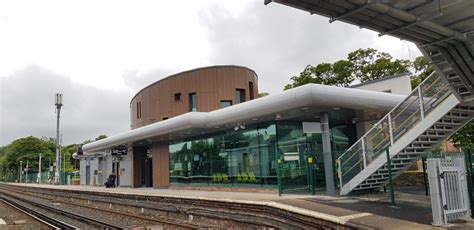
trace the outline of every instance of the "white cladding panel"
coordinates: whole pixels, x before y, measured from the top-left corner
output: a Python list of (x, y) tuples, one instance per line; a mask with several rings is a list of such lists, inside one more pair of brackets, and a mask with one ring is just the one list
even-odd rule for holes
[(385, 92), (402, 95), (408, 95), (412, 92), (411, 85), (410, 76), (408, 75), (405, 75), (397, 77), (389, 78), (377, 81), (371, 82), (366, 83), (359, 86), (354, 86), (354, 88), (359, 89), (368, 90), (372, 91)]

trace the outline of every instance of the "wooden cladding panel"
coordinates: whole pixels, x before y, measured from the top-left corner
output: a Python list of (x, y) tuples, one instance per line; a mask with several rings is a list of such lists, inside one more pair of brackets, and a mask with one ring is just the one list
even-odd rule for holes
[[(231, 100), (235, 105), (235, 89), (245, 89), (246, 100), (250, 100), (250, 95), (249, 82), (253, 83), (254, 98), (258, 96), (258, 88), (257, 77), (254, 72), (246, 68), (234, 66), (217, 66), (215, 67), (203, 68), (174, 75), (164, 79), (146, 88), (136, 95), (131, 103), (131, 128), (136, 128), (163, 120), (163, 118), (169, 118), (189, 112), (189, 93), (196, 93), (197, 99), (197, 108), (199, 112), (208, 112), (213, 110), (220, 109), (220, 100)], [(142, 101), (142, 118), (137, 119), (136, 110), (136, 103)], [(177, 93), (181, 93), (181, 100), (176, 102), (174, 96)]]
[(141, 181), (142, 174), (141, 171), (142, 170), (141, 163), (141, 154), (140, 154), (134, 150), (133, 153), (133, 187), (140, 187), (142, 186)]
[(158, 143), (153, 143), (151, 152), (152, 152), (153, 175), (153, 188), (167, 188), (170, 186), (169, 163), (169, 146), (167, 142), (156, 142)]

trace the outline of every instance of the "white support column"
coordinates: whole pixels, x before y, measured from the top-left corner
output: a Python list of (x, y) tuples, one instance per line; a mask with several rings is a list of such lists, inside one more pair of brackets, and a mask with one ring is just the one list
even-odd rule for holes
[(335, 195), (335, 189), (333, 171), (333, 163), (330, 136), (328, 112), (322, 112), (320, 116), (321, 120), (322, 142), (323, 152), (324, 158), (325, 178), (327, 194), (330, 195)]
[(440, 182), (439, 168), (438, 167), (440, 159), (428, 159), (427, 162), (428, 178), (430, 191), (431, 205), (432, 207), (433, 225), (437, 226), (441, 226), (444, 224), (443, 217), (443, 208), (440, 187), (441, 187)]

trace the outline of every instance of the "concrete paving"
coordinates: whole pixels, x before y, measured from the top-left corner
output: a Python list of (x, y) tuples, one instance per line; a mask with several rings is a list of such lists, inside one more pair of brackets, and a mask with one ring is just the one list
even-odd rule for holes
[(169, 189), (135, 188), (110, 188), (86, 186), (61, 185), (57, 186), (52, 185), (22, 184), (20, 186), (38, 187), (73, 190), (88, 190), (88, 191), (131, 194), (153, 196), (183, 198), (220, 201), (225, 202), (250, 203), (264, 205), (274, 207), (333, 222), (364, 228), (391, 229), (434, 229), (431, 225), (431, 209), (427, 207), (419, 207), (408, 204), (402, 202), (394, 207), (385, 201), (385, 198), (381, 199), (380, 194), (357, 197), (334, 197), (322, 195), (307, 195), (285, 194), (280, 197), (276, 194), (270, 193), (230, 192), (209, 191), (195, 190)]

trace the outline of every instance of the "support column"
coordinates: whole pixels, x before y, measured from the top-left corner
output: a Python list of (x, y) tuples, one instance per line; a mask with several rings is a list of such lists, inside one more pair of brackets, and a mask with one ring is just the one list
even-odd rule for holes
[(170, 186), (169, 163), (169, 146), (168, 142), (157, 142), (152, 144), (152, 148), (151, 150), (152, 154), (153, 172), (153, 188), (167, 188)]
[(330, 135), (329, 128), (329, 122), (328, 113), (323, 111), (320, 115), (321, 122), (322, 140), (322, 144), (324, 156), (325, 179), (326, 185), (326, 191), (328, 195), (334, 195), (336, 194), (335, 189), (333, 171), (333, 160), (332, 155)]

